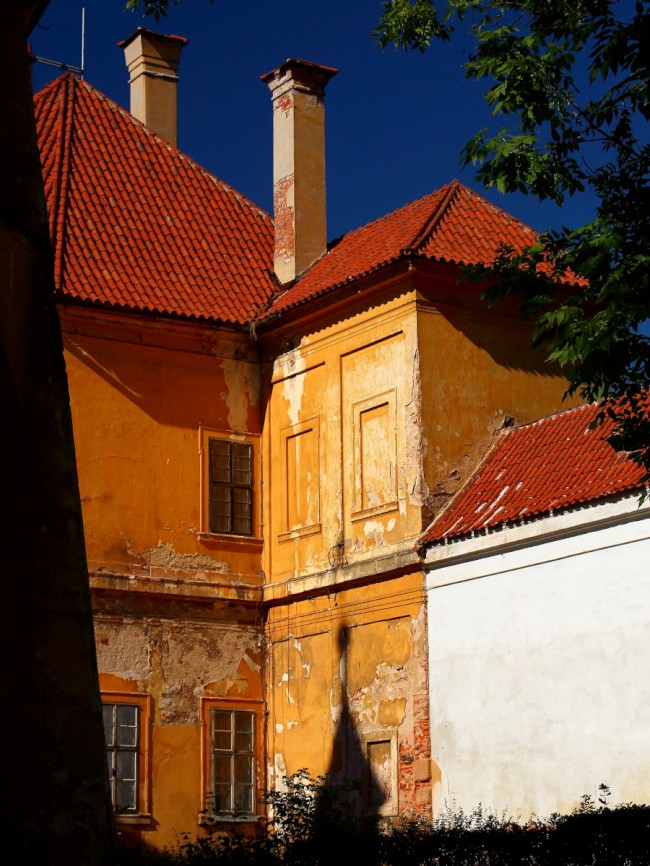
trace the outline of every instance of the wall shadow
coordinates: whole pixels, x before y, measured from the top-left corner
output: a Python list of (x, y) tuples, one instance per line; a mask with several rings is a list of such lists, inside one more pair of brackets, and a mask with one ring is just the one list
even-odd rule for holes
[(351, 808), (356, 816), (360, 817), (379, 812), (387, 801), (385, 789), (368, 759), (367, 743), (359, 733), (350, 708), (350, 698), (347, 688), (347, 671), (349, 660), (349, 630), (344, 621), (338, 625), (336, 637), (341, 676), (341, 693), (342, 711), (335, 730), (333, 755), (327, 772), (328, 776), (338, 783), (349, 785), (348, 795)]

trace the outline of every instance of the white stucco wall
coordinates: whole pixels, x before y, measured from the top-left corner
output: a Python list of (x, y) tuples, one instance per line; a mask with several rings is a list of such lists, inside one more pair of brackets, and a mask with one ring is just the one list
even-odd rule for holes
[[(571, 810), (584, 793), (595, 794), (601, 781), (612, 787), (612, 802), (650, 802), (650, 510), (631, 498), (619, 504), (595, 507), (488, 536), (429, 550), (427, 578), (432, 754), (442, 777), (433, 794), (437, 809), (447, 804), (470, 809), (478, 804), (522, 818)], [(586, 519), (592, 528), (579, 530)], [(517, 542), (521, 547), (509, 550), (508, 544)]]

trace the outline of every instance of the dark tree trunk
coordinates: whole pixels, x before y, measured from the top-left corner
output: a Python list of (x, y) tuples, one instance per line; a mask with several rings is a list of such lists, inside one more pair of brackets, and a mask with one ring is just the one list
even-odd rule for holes
[(112, 831), (90, 601), (67, 384), (53, 285), (53, 260), (48, 238), (43, 187), (37, 148), (26, 35), (48, 3), (12, 0), (0, 4), (0, 55), (3, 59), (3, 115), (0, 133), (0, 312), (2, 403), (2, 579), (3, 747), (3, 785), (7, 796), (2, 815), (15, 861), (44, 864), (107, 864), (112, 862)]

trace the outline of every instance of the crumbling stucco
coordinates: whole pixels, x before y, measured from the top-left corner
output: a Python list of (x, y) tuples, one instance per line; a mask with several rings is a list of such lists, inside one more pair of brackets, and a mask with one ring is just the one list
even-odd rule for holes
[(113, 620), (105, 620), (95, 617), (95, 638), (99, 673), (109, 673), (128, 681), (145, 682), (149, 680), (152, 670), (148, 648), (152, 639), (150, 626), (139, 622), (117, 622)]
[(223, 360), (221, 366), (226, 386), (226, 390), (220, 394), (226, 405), (229, 429), (233, 431), (245, 431), (249, 429), (249, 422), (248, 415), (250, 407), (257, 411), (261, 390), (261, 382), (258, 368), (251, 364), (244, 364), (236, 360)]
[(192, 573), (193, 577), (206, 576), (211, 572), (220, 574), (227, 573), (229, 569), (228, 563), (213, 559), (210, 555), (197, 553), (191, 554), (182, 554), (175, 550), (171, 545), (160, 540), (156, 546), (147, 548), (139, 552), (128, 549), (129, 555), (139, 558), (143, 565), (151, 569), (162, 569), (174, 571), (188, 572)]
[(145, 616), (136, 620), (97, 618), (95, 628), (99, 671), (135, 683), (154, 698), (157, 718), (164, 725), (199, 725), (199, 699), (209, 693), (234, 695), (248, 691), (251, 681), (259, 682), (261, 667), (258, 632), (253, 629), (213, 623), (193, 623), (180, 619), (174, 622)]

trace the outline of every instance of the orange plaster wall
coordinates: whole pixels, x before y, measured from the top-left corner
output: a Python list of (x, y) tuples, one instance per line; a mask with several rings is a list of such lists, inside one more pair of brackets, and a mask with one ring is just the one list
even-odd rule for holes
[[(139, 836), (157, 847), (176, 844), (180, 833), (204, 834), (199, 818), (209, 788), (207, 751), (201, 745), (209, 742), (209, 716), (203, 712), (203, 702), (210, 699), (215, 706), (232, 706), (255, 709), (260, 719), (259, 754), (263, 753), (262, 703), (263, 699), (261, 633), (252, 615), (249, 622), (234, 619), (230, 605), (199, 618), (196, 610), (182, 612), (161, 600), (155, 617), (143, 609), (138, 616), (136, 603), (130, 602), (128, 613), (107, 615), (105, 599), (95, 597), (95, 626), (101, 689), (107, 700), (128, 703), (141, 698), (147, 698), (148, 728), (141, 731), (140, 753), (146, 765), (145, 779), (140, 784), (139, 804), (142, 815), (117, 818), (118, 829), (129, 837)], [(264, 777), (263, 763), (260, 759), (258, 781), (262, 784)]]
[(260, 579), (260, 550), (233, 546), (231, 539), (201, 538), (201, 495), (200, 425), (211, 428), (219, 435), (261, 433), (259, 368), (248, 347), (244, 347), (241, 360), (234, 357), (240, 347), (232, 337), (222, 339), (212, 330), (187, 326), (188, 334), (151, 328), (147, 323), (127, 328), (118, 321), (64, 317), (66, 354), (89, 565), (91, 572), (101, 569), (112, 571), (144, 570), (150, 573), (165, 569), (242, 575), (254, 580)]
[[(273, 381), (265, 429), (268, 466), (265, 522), (267, 526), (265, 570), (273, 582), (330, 570), (336, 544), (343, 542), (345, 554), (356, 558), (388, 551), (391, 545), (417, 535), (420, 525), (420, 502), (411, 494), (419, 465), (411, 445), (420, 421), (412, 414), (417, 338), (417, 327), (413, 294), (405, 293), (333, 324), (302, 335), (297, 347), (278, 356), (273, 367)], [(303, 448), (293, 444), (296, 437), (306, 440)]]
[(139, 836), (159, 847), (177, 842), (177, 833), (204, 833), (198, 822), (208, 773), (201, 756), (202, 701), (206, 696), (225, 701), (263, 701), (260, 610), (261, 540), (201, 534), (202, 471), (207, 469), (201, 458), (202, 433), (206, 428), (221, 437), (246, 436), (254, 443), (256, 483), (255, 531), (261, 533), (261, 423), (260, 370), (255, 346), (245, 337), (196, 325), (70, 310), (62, 312), (81, 496), (93, 600), (97, 654), (102, 690), (113, 700), (146, 699), (149, 710), (149, 736), (140, 744), (147, 758), (149, 795), (146, 814), (118, 819), (118, 829), (127, 837)]
[(426, 483), (424, 494), (426, 523), (446, 504), (450, 497), (464, 483), (483, 457), (505, 424), (527, 422), (574, 405), (576, 401), (562, 401), (567, 384), (559, 370), (546, 364), (543, 350), (532, 348), (532, 328), (520, 322), (513, 306), (491, 309), (480, 300), (478, 288), (465, 282), (451, 288), (444, 284), (429, 286), (424, 295), (418, 319), (418, 341), (421, 365), (423, 461)]
[(431, 766), (430, 757), (426, 630), (422, 573), (416, 572), (399, 578), (281, 605), (270, 610), (267, 631), (269, 652), (268, 671), (268, 754), (270, 786), (281, 784), (283, 775), (290, 775), (305, 766), (313, 776), (328, 773), (360, 780), (356, 796), (360, 811), (367, 807), (365, 784), (369, 776), (372, 751), (367, 742), (395, 737), (396, 753), (390, 769), (394, 774), (398, 793), (391, 814), (429, 815)]

